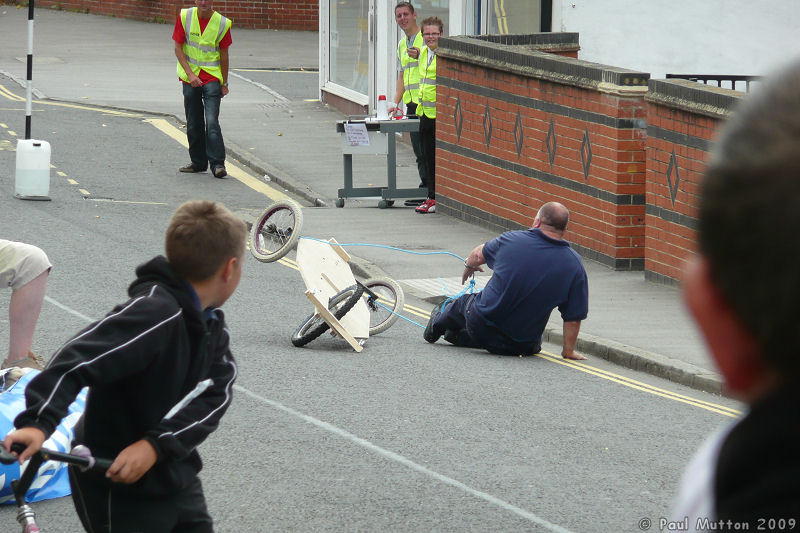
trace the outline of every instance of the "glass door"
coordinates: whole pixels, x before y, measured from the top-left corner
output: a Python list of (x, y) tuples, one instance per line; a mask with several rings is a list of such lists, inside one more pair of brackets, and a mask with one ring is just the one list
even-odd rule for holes
[(323, 0), (321, 4), (320, 17), (324, 18), (321, 23), (320, 42), (320, 84), (323, 89), (360, 105), (368, 104), (370, 72), (370, 6), (373, 0)]

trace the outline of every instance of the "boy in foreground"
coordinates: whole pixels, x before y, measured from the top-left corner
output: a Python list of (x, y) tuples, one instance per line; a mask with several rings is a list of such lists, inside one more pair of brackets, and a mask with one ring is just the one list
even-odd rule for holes
[(84, 386), (89, 387), (85, 411), (75, 429), (75, 444), (86, 444), (97, 457), (115, 458), (105, 474), (70, 469), (73, 502), (86, 531), (143, 532), (213, 532), (198, 473), (203, 465), (196, 448), (215, 428), (229, 405), (237, 369), (229, 347), (229, 335), (220, 306), (233, 294), (240, 280), (247, 231), (245, 224), (221, 204), (208, 201), (190, 201), (179, 207), (172, 217), (165, 237), (166, 258), (161, 255), (136, 268), (137, 279), (129, 287), (130, 300), (76, 335), (54, 354), (49, 364), (26, 388), (26, 409), (15, 420), (16, 429), (5, 438), (4, 447), (20, 442), (28, 447), (19, 455), (20, 464), (38, 450), (67, 412), (67, 408)]

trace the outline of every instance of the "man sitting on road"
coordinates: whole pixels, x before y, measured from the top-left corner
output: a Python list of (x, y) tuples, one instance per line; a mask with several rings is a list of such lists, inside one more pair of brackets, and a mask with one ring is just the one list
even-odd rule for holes
[(556, 202), (548, 202), (538, 211), (531, 229), (507, 232), (492, 240), (475, 248), (464, 263), (465, 269), (462, 276), (462, 284), (476, 271), (483, 271), (480, 265), (487, 264), (493, 271), (493, 275), (482, 292), (464, 295), (446, 304), (441, 311), (434, 311), (423, 334), (425, 340), (433, 344), (443, 335), (447, 341), (459, 346), (478, 347), (493, 353), (507, 355), (534, 354), (540, 351), (542, 335), (553, 309), (558, 307), (563, 319), (563, 358), (581, 360), (586, 358), (574, 351), (581, 322), (588, 314), (588, 285), (586, 273), (580, 258), (563, 238), (570, 215), (566, 207)]

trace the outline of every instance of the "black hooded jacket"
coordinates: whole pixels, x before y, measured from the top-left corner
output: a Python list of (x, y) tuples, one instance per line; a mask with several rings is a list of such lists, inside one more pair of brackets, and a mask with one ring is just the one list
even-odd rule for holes
[(124, 488), (140, 494), (167, 494), (186, 487), (203, 466), (196, 448), (215, 429), (229, 405), (237, 369), (229, 347), (229, 335), (221, 310), (217, 309), (204, 313), (197, 308), (196, 297), (188, 283), (175, 274), (164, 257), (159, 256), (137, 268), (137, 278), (129, 288), (130, 299), (103, 318), (81, 331), (56, 352), (48, 366), (26, 386), (26, 409), (15, 420), (15, 427), (34, 426), (49, 436), (67, 412), (68, 406), (84, 386), (89, 387), (85, 411), (76, 428), (75, 442), (86, 444), (96, 456), (112, 459), (127, 446), (141, 439), (147, 439), (157, 451), (159, 461), (138, 482)]

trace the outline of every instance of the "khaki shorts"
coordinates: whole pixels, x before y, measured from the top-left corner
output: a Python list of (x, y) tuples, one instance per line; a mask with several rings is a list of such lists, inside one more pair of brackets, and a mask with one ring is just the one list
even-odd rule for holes
[(52, 267), (46, 254), (38, 247), (28, 244), (0, 239), (0, 288), (10, 287), (14, 291), (25, 285)]

